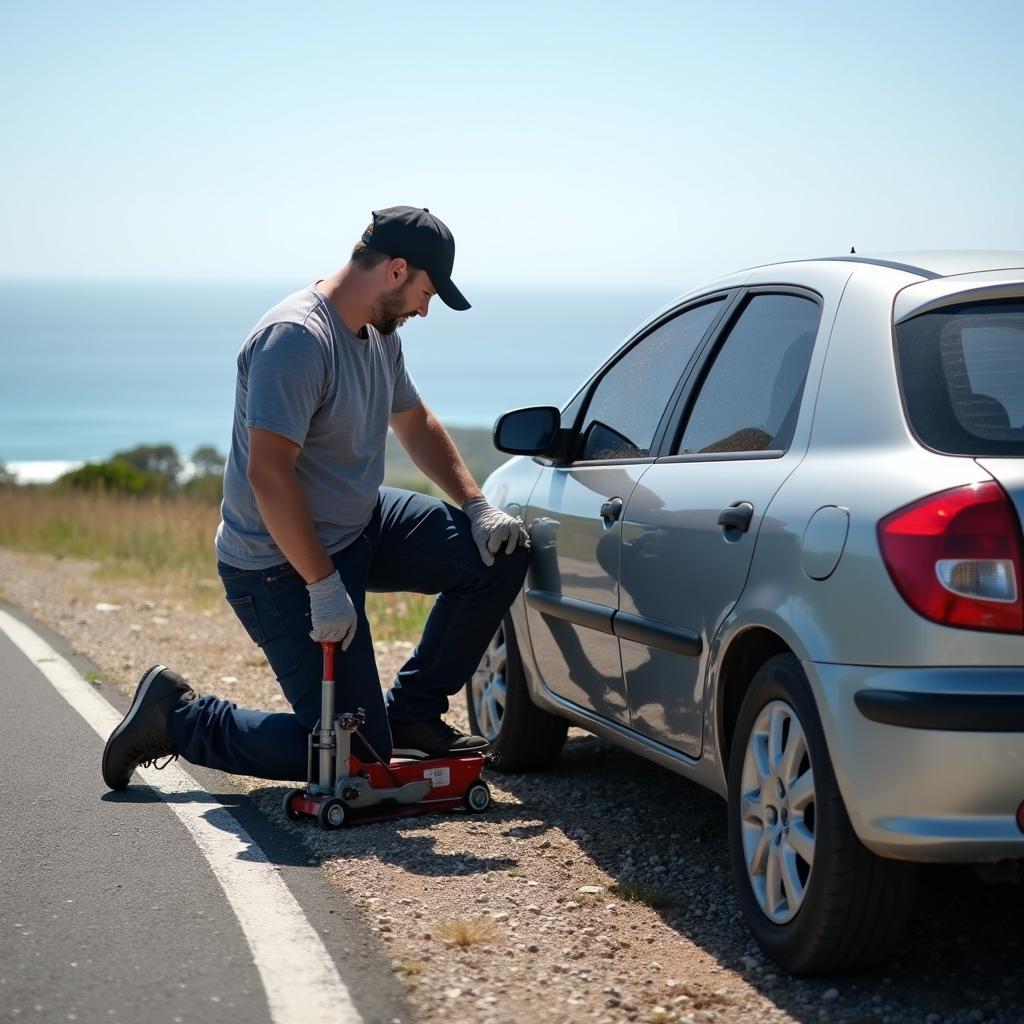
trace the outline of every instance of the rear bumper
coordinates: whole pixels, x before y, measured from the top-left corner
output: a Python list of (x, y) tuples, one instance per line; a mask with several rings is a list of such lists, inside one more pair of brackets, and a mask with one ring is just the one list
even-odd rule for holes
[(1024, 798), (1024, 668), (931, 668), (903, 669), (804, 663), (817, 700), (837, 779), (854, 828), (862, 842), (879, 855), (919, 861), (978, 862), (1024, 857), (1024, 834), (1017, 824), (1017, 810)]

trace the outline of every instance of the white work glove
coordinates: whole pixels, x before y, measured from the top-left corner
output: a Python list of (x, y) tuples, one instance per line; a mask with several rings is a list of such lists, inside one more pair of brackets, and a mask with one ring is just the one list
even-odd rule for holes
[(343, 651), (348, 649), (356, 632), (357, 624), (357, 612), (337, 571), (323, 579), (306, 585), (310, 600), (312, 627), (310, 637), (317, 642), (330, 641), (339, 642)]
[(483, 496), (469, 500), (462, 508), (471, 521), (472, 535), (485, 565), (492, 566), (495, 560), (494, 556), (504, 548), (506, 554), (511, 554), (520, 544), (529, 548), (529, 538), (525, 525), (520, 517), (513, 517), (493, 506)]

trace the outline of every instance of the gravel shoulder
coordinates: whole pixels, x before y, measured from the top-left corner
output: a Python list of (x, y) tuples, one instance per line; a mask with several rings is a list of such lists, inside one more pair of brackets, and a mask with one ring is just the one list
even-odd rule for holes
[[(985, 884), (963, 868), (928, 869), (915, 920), (897, 954), (885, 969), (857, 976), (797, 981), (779, 973), (760, 955), (739, 916), (727, 865), (724, 804), (712, 794), (575, 729), (554, 771), (539, 776), (489, 775), (496, 805), (486, 815), (411, 818), (330, 833), (286, 821), (279, 806), (286, 787), (240, 776), (233, 781), (308, 853), (308, 859), (358, 907), (388, 953), (421, 1023), (496, 1024), (594, 1021), (847, 1022), (861, 1024), (1024, 1021), (1024, 885)], [(57, 630), (102, 669), (96, 685), (132, 690), (145, 667), (159, 660), (183, 673), (197, 688), (255, 707), (281, 711), (285, 703), (266, 662), (221, 600), (212, 578), (210, 607), (200, 607), (160, 587), (97, 580), (93, 563), (0, 551), (0, 597)], [(405, 659), (412, 643), (377, 644), (378, 666), (385, 682)], [(457, 703), (450, 718), (466, 729), (464, 705)]]

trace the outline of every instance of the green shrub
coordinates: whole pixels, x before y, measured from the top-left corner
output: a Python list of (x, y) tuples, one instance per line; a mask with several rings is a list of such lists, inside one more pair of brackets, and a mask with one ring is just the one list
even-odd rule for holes
[(219, 504), (223, 496), (223, 481), (221, 475), (207, 474), (205, 475), (198, 475), (187, 481), (182, 488), (182, 492), (189, 498), (212, 504)]
[(172, 489), (175, 485), (182, 470), (182, 465), (176, 449), (170, 444), (164, 443), (155, 445), (138, 445), (130, 449), (114, 453), (110, 461), (126, 463), (141, 473), (155, 475), (163, 478)]
[(142, 471), (123, 461), (113, 459), (107, 462), (90, 463), (62, 475), (52, 484), (55, 490), (101, 491), (132, 495), (150, 495), (164, 493), (170, 488), (165, 478), (155, 473)]

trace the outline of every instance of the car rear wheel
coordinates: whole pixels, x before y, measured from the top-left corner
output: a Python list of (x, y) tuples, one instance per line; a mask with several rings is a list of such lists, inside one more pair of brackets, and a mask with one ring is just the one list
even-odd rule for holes
[(916, 877), (915, 865), (877, 857), (857, 839), (840, 795), (811, 689), (798, 659), (790, 653), (771, 657), (755, 674), (739, 712), (730, 755), (728, 817), (731, 864), (743, 913), (760, 947), (787, 971), (799, 975), (859, 968), (883, 959), (896, 941), (912, 907)]
[(488, 647), (480, 665), (466, 689), (471, 731), (490, 741), (490, 767), (500, 771), (517, 772), (549, 768), (558, 757), (564, 743), (568, 726), (567, 721), (544, 711), (534, 705), (530, 698), (510, 617), (506, 616)]

